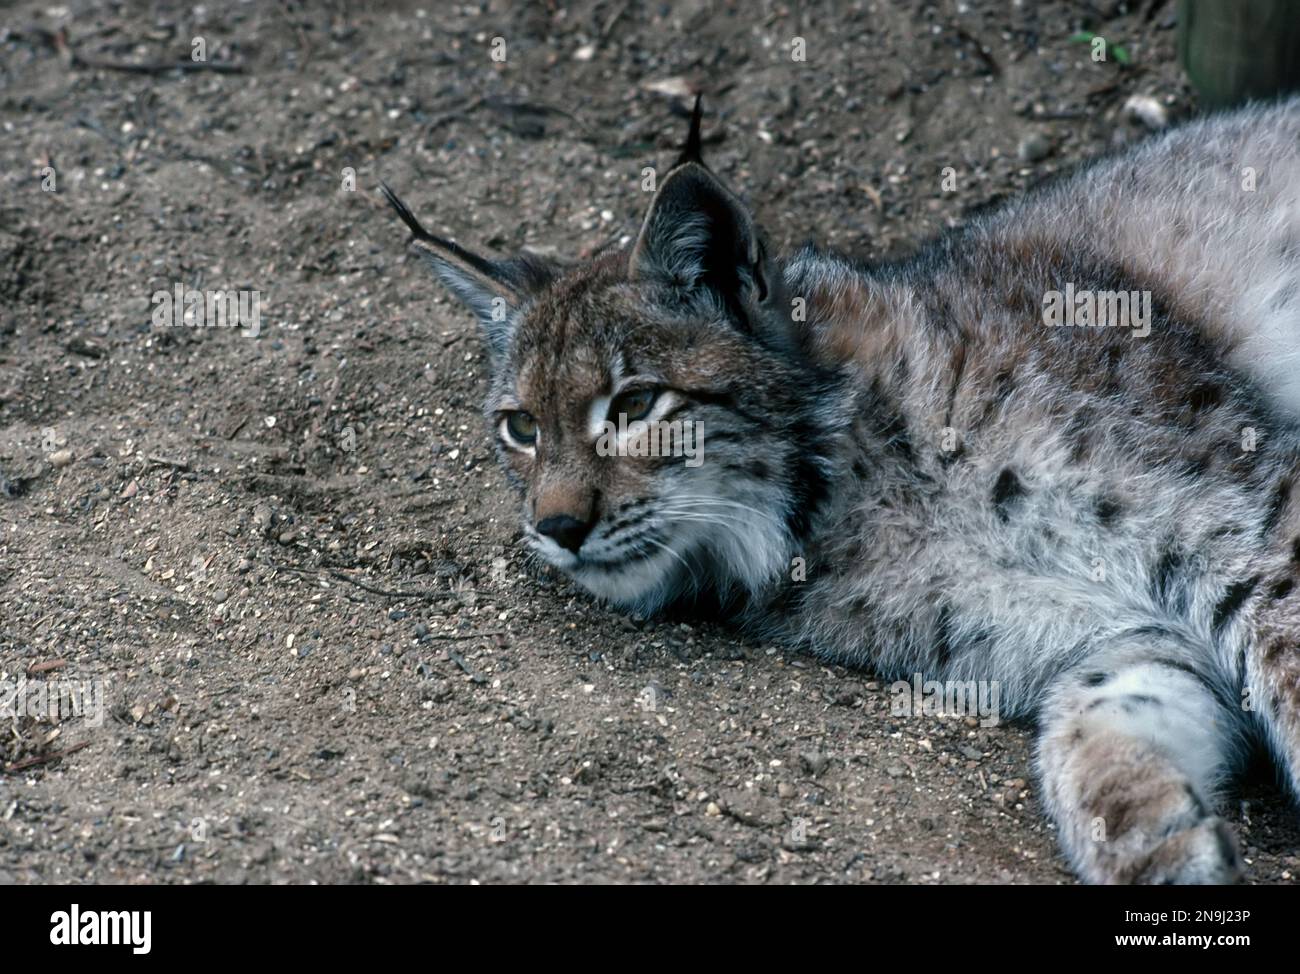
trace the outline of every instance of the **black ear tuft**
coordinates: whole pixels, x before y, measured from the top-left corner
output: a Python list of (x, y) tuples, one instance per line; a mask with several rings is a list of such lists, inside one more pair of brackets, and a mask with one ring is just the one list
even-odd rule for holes
[(535, 256), (527, 255), (508, 260), (493, 260), (481, 257), (450, 240), (436, 236), (423, 227), (408, 206), (385, 184), (381, 182), (383, 195), (410, 231), (412, 244), (421, 252), (445, 286), (479, 318), (490, 354), (498, 360), (508, 348), (514, 311), (533, 293), (545, 287), (556, 275), (558, 266)]
[(687, 140), (683, 147), (677, 160), (674, 164), (674, 168), (689, 162), (693, 162), (704, 165), (702, 157), (702, 94), (697, 93), (691, 117)]
[(436, 236), (425, 229), (410, 209), (391, 189), (387, 184), (381, 181), (381, 189), (387, 201), (410, 230), (413, 242), (442, 251), (481, 273), (491, 274), (493, 262), (474, 254), (450, 240)]
[(385, 181), (380, 181), (381, 190), (386, 200), (410, 230), (414, 237), (425, 237), (429, 235), (408, 207), (393, 191)]

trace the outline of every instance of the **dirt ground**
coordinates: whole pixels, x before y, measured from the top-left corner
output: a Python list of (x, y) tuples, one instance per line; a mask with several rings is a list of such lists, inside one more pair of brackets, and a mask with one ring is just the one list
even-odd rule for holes
[[(106, 688), (107, 715), (0, 719), (0, 881), (132, 883), (685, 882), (1072, 883), (1036, 801), (1029, 729), (946, 717), (891, 718), (889, 689), (871, 676), (744, 640), (709, 622), (627, 620), (530, 565), (478, 411), (486, 370), (473, 323), (405, 252), (405, 233), (375, 192), (381, 177), (403, 194), (430, 227), (486, 251), (588, 252), (634, 233), (646, 204), (641, 170), (670, 162), (690, 89), (706, 92), (706, 158), (752, 202), (773, 241), (787, 249), (810, 238), (871, 258), (900, 254), (969, 213), (1144, 132), (1121, 111), (1130, 94), (1155, 96), (1176, 120), (1196, 105), (1174, 62), (1173, 2), (658, 3), (635, 0), (509, 4), (44, 3), (11, 4), (0, 19), (0, 680), (87, 681)], [(1227, 804), (1257, 884), (1296, 881), (1297, 818), (1263, 769)], [(261, 332), (156, 325), (151, 295), (183, 287), (260, 291)], [(1121, 46), (1100, 64), (1071, 35), (1083, 28)], [(207, 62), (192, 62), (194, 37), (204, 38)], [(958, 188), (940, 190), (949, 165)]]

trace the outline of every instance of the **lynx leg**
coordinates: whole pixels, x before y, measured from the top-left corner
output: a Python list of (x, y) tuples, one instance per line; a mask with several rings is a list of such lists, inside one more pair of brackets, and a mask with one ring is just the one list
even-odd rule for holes
[(1216, 785), (1238, 756), (1237, 718), (1187, 664), (1149, 649), (1143, 658), (1113, 654), (1061, 675), (1042, 711), (1037, 763), (1046, 805), (1058, 828), (1063, 849), (1082, 879), (1094, 883), (1144, 884), (1229, 883), (1239, 878), (1241, 868), (1234, 838), (1224, 822), (1212, 814), (1210, 805)]
[(1257, 625), (1246, 658), (1246, 692), (1241, 704), (1259, 719), (1278, 762), (1296, 797), (1300, 799), (1300, 584), (1300, 536), (1293, 541), (1293, 559), (1261, 584)]

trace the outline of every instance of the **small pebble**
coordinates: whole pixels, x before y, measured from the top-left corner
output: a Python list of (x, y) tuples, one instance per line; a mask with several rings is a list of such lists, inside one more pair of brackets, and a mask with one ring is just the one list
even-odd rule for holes
[(1050, 154), (1052, 146), (1049, 140), (1040, 133), (1035, 132), (1026, 136), (1021, 140), (1017, 149), (1017, 154), (1020, 159), (1027, 162), (1034, 162), (1042, 160)]

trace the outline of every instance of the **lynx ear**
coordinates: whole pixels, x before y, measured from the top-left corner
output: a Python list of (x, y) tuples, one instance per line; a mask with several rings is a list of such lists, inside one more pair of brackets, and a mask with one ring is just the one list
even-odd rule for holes
[(661, 182), (629, 258), (630, 276), (635, 279), (656, 280), (720, 301), (739, 324), (752, 324), (756, 313), (771, 299), (769, 284), (772, 276), (760, 233), (745, 205), (704, 164), (700, 156), (700, 106), (697, 98), (690, 134), (678, 161)]
[(481, 257), (453, 242), (429, 233), (409, 209), (386, 184), (381, 184), (383, 195), (410, 230), (412, 245), (421, 252), (445, 286), (479, 318), (490, 354), (495, 359), (504, 354), (509, 344), (512, 313), (529, 295), (543, 288), (555, 278), (556, 266), (539, 258), (526, 255), (507, 260), (494, 260)]

